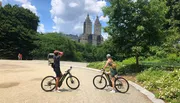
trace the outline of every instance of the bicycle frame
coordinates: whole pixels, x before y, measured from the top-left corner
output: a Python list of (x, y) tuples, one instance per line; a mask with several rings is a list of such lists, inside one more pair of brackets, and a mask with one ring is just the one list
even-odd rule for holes
[(112, 88), (112, 84), (109, 74), (105, 73), (105, 71), (103, 71), (102, 76), (105, 75), (105, 76), (109, 83), (109, 87), (110, 85)]
[(64, 80), (69, 73), (70, 77), (72, 76), (70, 72), (70, 71), (72, 68), (72, 67), (65, 72), (67, 73), (64, 73), (59, 81), (58, 86), (59, 88), (61, 86)]

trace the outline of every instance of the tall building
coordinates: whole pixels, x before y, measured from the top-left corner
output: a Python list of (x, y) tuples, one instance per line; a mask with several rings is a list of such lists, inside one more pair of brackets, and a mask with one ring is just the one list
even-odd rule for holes
[(96, 18), (94, 25), (94, 33), (92, 33), (92, 23), (89, 17), (89, 13), (86, 18), (84, 23), (83, 34), (80, 36), (79, 41), (79, 42), (84, 43), (88, 43), (94, 45), (98, 45), (103, 43), (103, 38), (101, 34), (101, 26), (98, 16)]
[(0, 7), (2, 7), (2, 2), (0, 0)]

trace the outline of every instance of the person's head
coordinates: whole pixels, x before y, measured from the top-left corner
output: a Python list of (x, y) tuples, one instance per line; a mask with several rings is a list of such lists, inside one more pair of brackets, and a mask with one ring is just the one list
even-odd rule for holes
[(106, 56), (107, 59), (111, 58), (111, 56), (112, 55), (108, 54)]
[(59, 51), (57, 50), (56, 51), (55, 49), (54, 54), (56, 57), (59, 53)]

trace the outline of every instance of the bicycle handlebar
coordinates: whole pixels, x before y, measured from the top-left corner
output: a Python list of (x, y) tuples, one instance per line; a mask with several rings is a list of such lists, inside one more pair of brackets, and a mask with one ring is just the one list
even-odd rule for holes
[(69, 68), (66, 72), (69, 72), (72, 68), (72, 66), (70, 66), (70, 70)]

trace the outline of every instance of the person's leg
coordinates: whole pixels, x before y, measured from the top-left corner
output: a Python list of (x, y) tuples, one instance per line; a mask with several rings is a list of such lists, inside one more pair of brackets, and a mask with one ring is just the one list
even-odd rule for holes
[(111, 80), (113, 89), (115, 90), (114, 81), (115, 81), (115, 77), (112, 77)]
[(59, 81), (62, 77), (62, 73), (60, 69), (59, 74), (60, 74), (59, 77)]
[(56, 77), (56, 90), (58, 90), (58, 89), (59, 77)]
[(60, 78), (60, 73), (56, 67), (54, 70), (56, 74), (56, 90), (58, 90), (58, 86)]
[(113, 90), (110, 92), (115, 93), (116, 91), (114, 81), (115, 83), (115, 80), (116, 70), (112, 69), (111, 70), (111, 78), (112, 86)]

